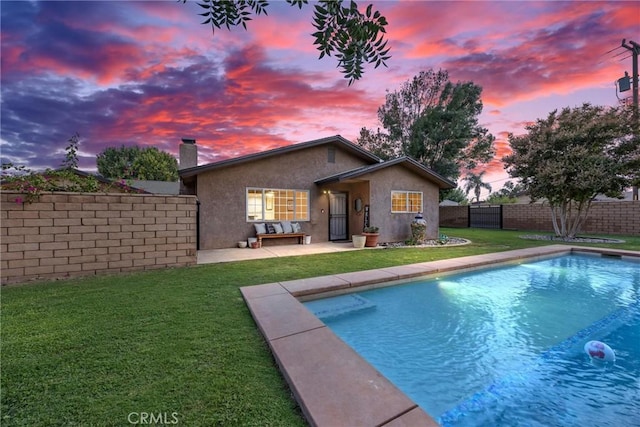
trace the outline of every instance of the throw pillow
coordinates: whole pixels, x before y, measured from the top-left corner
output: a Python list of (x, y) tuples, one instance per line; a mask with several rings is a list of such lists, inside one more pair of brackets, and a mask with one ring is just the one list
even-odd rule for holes
[(276, 234), (282, 234), (283, 232), (283, 228), (281, 224), (279, 223), (274, 223), (273, 225)]
[(301, 232), (301, 225), (300, 227), (299, 223), (293, 223), (291, 224), (293, 232), (292, 230), (292, 232), (297, 233)]
[(256, 234), (265, 234), (267, 233), (266, 228), (264, 223), (257, 223), (253, 225), (255, 226)]
[(283, 221), (282, 223), (281, 221), (282, 228), (284, 233), (291, 233), (293, 232), (293, 228), (292, 227), (291, 222), (287, 221)]
[(267, 233), (270, 234), (275, 234), (275, 229), (273, 224), (269, 223), (267, 224), (266, 225), (267, 229)]

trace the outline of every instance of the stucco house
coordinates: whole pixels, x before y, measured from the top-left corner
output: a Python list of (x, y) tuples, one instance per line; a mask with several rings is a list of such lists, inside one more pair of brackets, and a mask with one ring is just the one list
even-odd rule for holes
[[(410, 237), (410, 223), (419, 211), (427, 219), (428, 238), (436, 238), (438, 234), (439, 212), (438, 201), (439, 189), (455, 188), (455, 184), (408, 157), (383, 162), (376, 156), (338, 135), (198, 166), (195, 140), (184, 139), (180, 147), (180, 168), (181, 194), (197, 195), (199, 203), (199, 225), (198, 233), (199, 249), (229, 248), (257, 234), (255, 224), (279, 223), (283, 221), (299, 224), (302, 232), (311, 236), (313, 242), (338, 241), (350, 240), (353, 234), (358, 234), (368, 225), (380, 227), (379, 243), (403, 241)], [(295, 238), (267, 240), (264, 245), (297, 243)]]

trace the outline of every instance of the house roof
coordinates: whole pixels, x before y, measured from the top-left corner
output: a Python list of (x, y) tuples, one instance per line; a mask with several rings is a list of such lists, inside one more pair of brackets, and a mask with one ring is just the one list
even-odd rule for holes
[(624, 191), (621, 196), (620, 198), (613, 197), (609, 197), (605, 195), (601, 194), (596, 195), (594, 199), (594, 201), (604, 202), (608, 202), (612, 201), (616, 202), (623, 201), (632, 201), (633, 199), (633, 192), (634, 191), (630, 190), (628, 191)]
[[(133, 186), (121, 181), (108, 179), (100, 175), (80, 170), (72, 167), (68, 168), (63, 167), (51, 171), (57, 173), (67, 171), (69, 171), (75, 175), (82, 178), (93, 178), (100, 184), (102, 184), (101, 189), (103, 190), (112, 188), (123, 190), (128, 192), (145, 193), (150, 193), (144, 189)], [(50, 171), (50, 169), (42, 172), (37, 172), (35, 173), (46, 177)], [(0, 180), (0, 186), (12, 185), (5, 180)], [(64, 191), (65, 186), (63, 184), (57, 191)], [(64, 183), (64, 179), (60, 180)]]
[(368, 162), (373, 163), (381, 162), (381, 159), (339, 135), (323, 138), (295, 144), (252, 154), (211, 163), (205, 165), (182, 169), (178, 172), (181, 178), (191, 177), (201, 173), (225, 167), (244, 163), (302, 150), (307, 148), (329, 144), (336, 144), (344, 149)]
[(144, 180), (135, 180), (131, 179), (123, 182), (122, 181), (107, 179), (100, 175), (87, 172), (74, 168), (70, 168), (76, 175), (84, 177), (92, 177), (102, 183), (106, 184), (115, 185), (128, 191), (134, 191), (138, 193), (148, 194), (171, 195), (179, 195), (180, 185), (179, 181), (174, 182), (170, 181)]
[[(145, 189), (126, 182), (119, 181), (106, 178), (98, 174), (94, 174), (90, 172), (83, 171), (75, 168), (69, 168), (73, 173), (79, 176), (84, 177), (92, 177), (99, 182), (104, 184), (109, 185), (115, 186), (126, 191), (134, 191), (138, 193), (151, 193)], [(62, 168), (57, 170), (64, 170)]]
[(358, 168), (326, 177), (315, 181), (315, 184), (319, 185), (355, 179), (366, 174), (374, 172), (392, 166), (399, 165), (408, 169), (416, 173), (422, 177), (435, 183), (442, 189), (456, 188), (456, 184), (433, 171), (411, 158), (405, 156), (399, 158), (379, 163)]
[(139, 180), (131, 180), (131, 187), (141, 190), (148, 193), (162, 195), (179, 195), (180, 185), (178, 181), (174, 182), (168, 181)]
[[(110, 180), (105, 178), (100, 175), (80, 170), (76, 168), (68, 168), (68, 170), (81, 177), (92, 177), (98, 181), (105, 184), (110, 184), (113, 182)], [(67, 168), (61, 168), (54, 170), (58, 172), (63, 171)]]

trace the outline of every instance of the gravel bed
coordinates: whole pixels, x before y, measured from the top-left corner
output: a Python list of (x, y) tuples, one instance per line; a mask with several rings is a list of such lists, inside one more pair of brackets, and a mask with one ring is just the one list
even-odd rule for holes
[[(615, 239), (580, 236), (570, 239), (562, 239), (564, 238), (548, 235), (523, 235), (519, 236), (521, 239), (554, 241), (565, 243), (624, 243), (624, 240)], [(446, 243), (442, 243), (437, 240), (429, 240), (420, 245), (409, 245), (404, 242), (393, 242), (380, 244), (379, 247), (384, 248), (411, 248), (434, 247), (459, 246), (471, 243), (469, 240), (461, 238), (450, 237)]]
[(468, 239), (450, 237), (446, 243), (441, 243), (437, 240), (427, 240), (424, 244), (418, 245), (409, 245), (404, 242), (396, 242), (384, 243), (379, 246), (385, 248), (410, 248), (433, 247), (458, 246), (471, 243)]
[(586, 237), (578, 237), (567, 239), (555, 236), (547, 235), (523, 235), (518, 237), (523, 239), (536, 240), (541, 240), (556, 241), (566, 243), (624, 243), (624, 240), (612, 239), (604, 238)]

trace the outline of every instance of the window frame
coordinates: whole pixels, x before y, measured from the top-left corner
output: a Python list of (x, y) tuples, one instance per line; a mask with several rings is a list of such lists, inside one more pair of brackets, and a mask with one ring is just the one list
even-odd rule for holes
[[(420, 213), (424, 211), (424, 194), (422, 191), (404, 190), (391, 190), (391, 214), (400, 213)], [(394, 201), (394, 194), (404, 194), (405, 198), (404, 205), (406, 210), (394, 210), (393, 199)], [(420, 203), (417, 211), (411, 210), (407, 210), (412, 206), (410, 196), (410, 194), (420, 194)]]
[[(245, 221), (251, 223), (288, 221), (305, 222), (310, 222), (310, 190), (284, 188), (246, 187), (245, 192)], [(285, 194), (286, 205), (285, 212), (292, 212), (293, 219), (283, 219), (277, 218), (271, 219), (267, 219), (267, 212), (271, 212), (275, 215), (277, 210), (274, 206), (273, 198), (267, 198), (267, 192), (281, 192)], [(306, 200), (306, 218), (302, 219), (296, 216), (300, 210), (298, 204), (300, 200)], [(256, 211), (258, 205), (261, 209), (260, 218), (256, 219), (250, 218), (250, 212)], [(261, 198), (259, 199), (259, 203), (250, 203), (250, 192), (254, 195), (261, 194)], [(253, 211), (249, 210), (252, 206)]]

